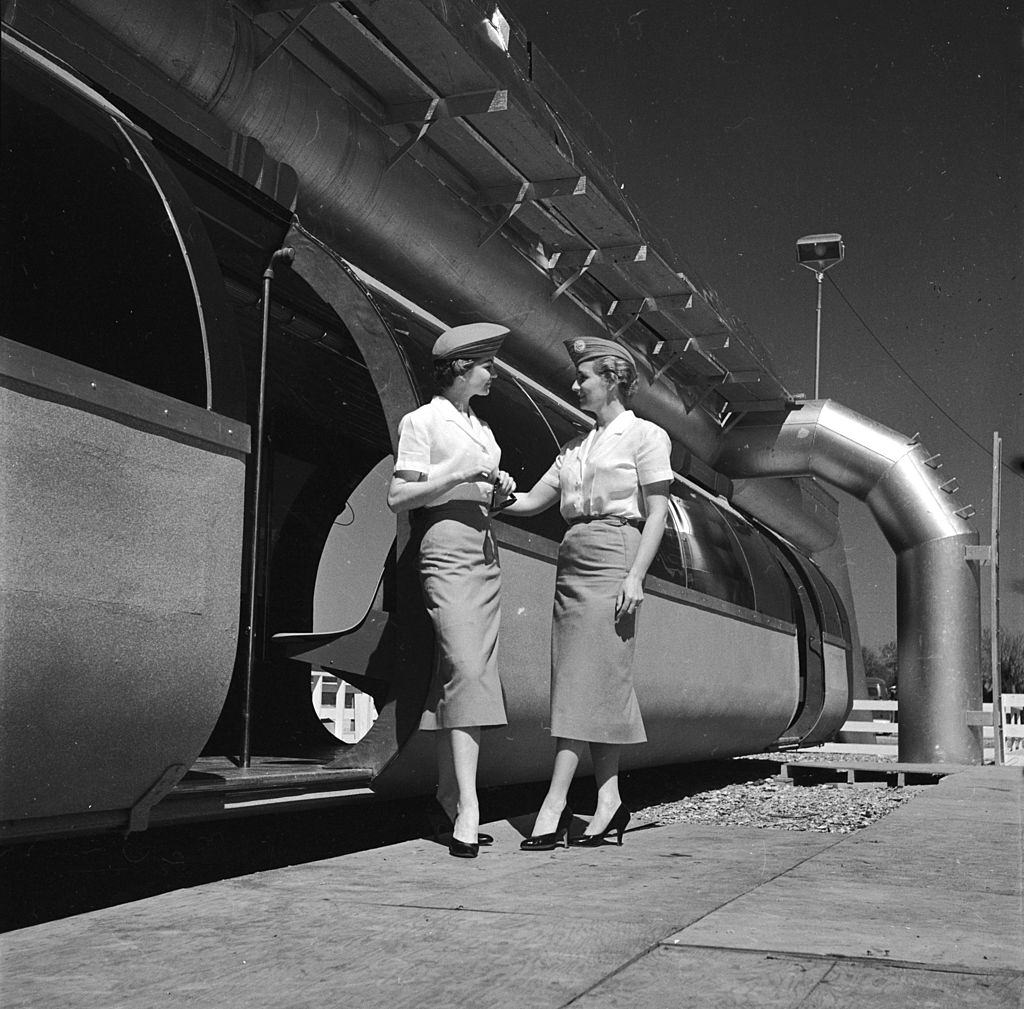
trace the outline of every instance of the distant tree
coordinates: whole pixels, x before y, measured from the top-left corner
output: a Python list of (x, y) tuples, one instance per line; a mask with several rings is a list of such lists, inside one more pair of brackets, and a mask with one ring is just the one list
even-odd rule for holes
[(890, 641), (876, 649), (862, 645), (862, 652), (866, 677), (876, 677), (884, 681), (887, 689), (896, 685), (898, 678), (896, 642)]
[[(999, 636), (999, 645), (1001, 688), (1003, 693), (1024, 693), (1024, 632), (1012, 632), (1000, 627)], [(990, 701), (992, 697), (992, 678), (991, 663), (992, 659), (991, 638), (991, 628), (985, 628), (982, 633), (982, 678), (984, 699)]]

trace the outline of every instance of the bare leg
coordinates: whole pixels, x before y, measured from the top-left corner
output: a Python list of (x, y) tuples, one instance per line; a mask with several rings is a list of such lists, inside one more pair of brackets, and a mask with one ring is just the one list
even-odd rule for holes
[(591, 742), (590, 747), (598, 793), (597, 807), (585, 833), (589, 835), (600, 833), (607, 825), (621, 803), (618, 778), (620, 755), (620, 745), (616, 744)]
[(451, 759), (458, 793), (457, 814), (453, 836), (464, 843), (477, 843), (479, 828), (479, 806), (476, 788), (476, 780), (481, 730), (477, 726), (449, 729)]
[(567, 793), (576, 772), (585, 744), (578, 740), (558, 738), (556, 745), (556, 753), (550, 786), (534, 823), (533, 836), (556, 831), (559, 818), (566, 803)]
[(454, 823), (458, 812), (459, 789), (455, 771), (450, 730), (440, 730), (435, 733), (436, 739), (437, 783), (436, 798), (438, 803)]

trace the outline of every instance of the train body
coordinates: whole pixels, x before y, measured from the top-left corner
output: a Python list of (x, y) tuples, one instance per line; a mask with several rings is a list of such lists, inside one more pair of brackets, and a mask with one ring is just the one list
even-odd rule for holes
[[(317, 186), (243, 137), (219, 160), (196, 137), (207, 113), (197, 106), (186, 127), (160, 101), (148, 64), (120, 87), (68, 64), (76, 5), (15, 5), (4, 41), (4, 240), (0, 403), (3, 468), (0, 798), (4, 837), (17, 840), (243, 813), (302, 804), (426, 792), (432, 787), (429, 736), (416, 728), (431, 668), (434, 645), (420, 598), (407, 520), (384, 505), (399, 418), (431, 395), (429, 349), (440, 327), (472, 315), (446, 295), (429, 304), (407, 262), (383, 265), (314, 208)], [(829, 740), (847, 718), (855, 688), (857, 640), (843, 579), (830, 578), (803, 547), (729, 502), (729, 486), (673, 434), (675, 444), (670, 523), (647, 582), (637, 657), (637, 689), (650, 742), (627, 751), (627, 768), (723, 757)], [(497, 519), (503, 583), (500, 664), (510, 724), (486, 734), (480, 773), (483, 785), (541, 780), (549, 770), (548, 700), (551, 605), (561, 520), (554, 510), (530, 520)], [(529, 305), (523, 307), (490, 397), (477, 401), (503, 449), (503, 466), (529, 487), (564, 442), (589, 421), (568, 402), (568, 372), (552, 355), (531, 369)], [(310, 697), (310, 674), (323, 669), (371, 697), (377, 718), (362, 738), (347, 743), (325, 727)], [(723, 414), (681, 394), (681, 423), (713, 432)], [(828, 519), (828, 498), (805, 488), (794, 497), (813, 531)], [(457, 287), (464, 264), (433, 250)], [(274, 252), (284, 246), (292, 257), (265, 275)], [(657, 419), (664, 392), (646, 412)]]

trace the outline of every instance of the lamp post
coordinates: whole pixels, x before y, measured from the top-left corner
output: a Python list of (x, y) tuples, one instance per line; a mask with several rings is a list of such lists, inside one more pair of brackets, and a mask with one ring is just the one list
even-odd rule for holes
[(805, 236), (797, 240), (796, 244), (799, 264), (813, 271), (817, 280), (817, 315), (815, 359), (814, 400), (819, 399), (822, 280), (825, 272), (844, 259), (844, 245), (840, 234), (832, 233)]

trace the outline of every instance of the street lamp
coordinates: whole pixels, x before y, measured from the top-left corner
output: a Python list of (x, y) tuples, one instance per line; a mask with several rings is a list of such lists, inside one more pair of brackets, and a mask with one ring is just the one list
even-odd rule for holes
[(819, 397), (819, 380), (821, 317), (821, 286), (825, 271), (842, 261), (844, 257), (844, 246), (841, 235), (833, 233), (807, 236), (798, 239), (796, 243), (799, 264), (813, 271), (817, 280), (817, 321), (816, 338), (814, 396), (816, 401)]

